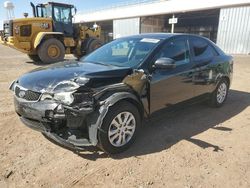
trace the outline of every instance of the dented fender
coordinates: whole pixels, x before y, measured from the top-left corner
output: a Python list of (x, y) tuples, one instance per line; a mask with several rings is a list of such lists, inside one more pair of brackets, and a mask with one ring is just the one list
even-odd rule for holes
[(133, 94), (129, 92), (118, 92), (113, 94), (103, 101), (100, 102), (99, 114), (97, 119), (96, 122), (92, 123), (89, 128), (89, 138), (91, 143), (95, 146), (97, 145), (98, 141), (97, 136), (98, 130), (102, 131), (101, 128), (101, 126), (106, 115), (110, 107), (117, 103), (118, 102), (124, 99), (128, 99), (129, 98), (138, 102), (139, 104), (140, 102), (137, 97)]

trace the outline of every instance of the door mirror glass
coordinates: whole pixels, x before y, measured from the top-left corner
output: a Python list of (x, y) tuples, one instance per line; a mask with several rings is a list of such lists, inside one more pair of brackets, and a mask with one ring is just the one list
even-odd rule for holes
[(175, 61), (174, 60), (170, 58), (163, 57), (158, 59), (157, 59), (154, 65), (155, 68), (158, 69), (172, 69), (176, 67)]

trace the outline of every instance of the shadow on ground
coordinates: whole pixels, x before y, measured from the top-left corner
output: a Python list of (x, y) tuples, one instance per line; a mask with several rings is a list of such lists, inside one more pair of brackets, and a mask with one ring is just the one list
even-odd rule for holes
[(46, 63), (41, 62), (43, 61), (30, 61), (32, 60), (24, 62), (28, 64), (33, 64), (39, 66), (46, 66), (51, 64)]
[[(58, 63), (59, 62), (49, 63), (45, 63), (41, 61), (37, 61), (27, 60), (29, 61), (24, 62), (28, 64), (33, 64), (39, 66), (46, 66)], [(63, 60), (64, 61), (71, 61), (74, 60), (72, 61), (77, 60), (77, 59), (73, 57), (68, 57)]]
[(99, 158), (103, 158), (110, 157), (116, 159), (121, 159), (135, 156), (139, 156), (163, 151), (169, 148), (181, 140), (186, 140), (202, 148), (213, 148), (213, 152), (224, 151), (221, 147), (205, 141), (194, 138), (191, 138), (211, 128), (217, 131), (233, 131), (231, 128), (223, 127), (222, 123), (240, 113), (250, 105), (250, 93), (234, 90), (230, 90), (227, 101), (222, 108), (213, 108), (209, 107), (205, 104), (199, 103), (201, 104), (186, 105), (180, 109), (176, 109), (171, 111), (167, 110), (162, 111), (154, 115), (154, 117), (145, 123), (138, 136), (134, 145), (132, 145), (130, 149), (120, 154), (111, 156), (99, 151), (95, 147), (87, 148), (86, 152), (76, 153), (82, 157), (91, 160), (95, 160)]

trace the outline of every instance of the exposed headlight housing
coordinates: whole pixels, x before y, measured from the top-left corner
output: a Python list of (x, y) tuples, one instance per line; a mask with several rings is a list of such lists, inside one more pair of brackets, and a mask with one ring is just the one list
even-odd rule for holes
[(40, 99), (41, 101), (48, 100), (53, 100), (61, 102), (67, 105), (68, 105), (72, 104), (74, 100), (74, 96), (73, 96), (72, 92), (62, 92), (58, 93), (52, 94), (47, 93), (43, 93)]
[[(43, 93), (40, 99), (41, 101), (46, 100), (52, 100), (59, 101), (67, 105), (69, 105), (73, 103), (75, 99), (75, 97), (74, 97), (76, 89), (84, 85), (89, 82), (90, 79), (85, 77), (78, 77), (80, 78), (76, 78), (74, 81), (68, 80), (70, 81), (64, 81), (59, 83), (52, 88), (52, 93), (55, 93), (53, 94), (47, 93)], [(77, 99), (79, 98), (78, 96)]]
[(43, 93), (40, 99), (41, 101), (46, 100), (52, 100), (53, 98), (53, 96), (51, 94), (47, 93)]
[(57, 101), (59, 101), (65, 104), (69, 105), (73, 103), (74, 99), (73, 94), (72, 96), (72, 92), (63, 92), (59, 93), (55, 93), (53, 99)]
[(84, 85), (89, 82), (90, 78), (84, 77), (80, 77), (76, 79), (75, 82), (81, 86)]

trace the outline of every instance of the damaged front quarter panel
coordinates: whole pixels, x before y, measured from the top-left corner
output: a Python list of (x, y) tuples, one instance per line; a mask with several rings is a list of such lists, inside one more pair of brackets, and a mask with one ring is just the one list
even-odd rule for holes
[[(138, 71), (136, 70), (130, 75), (126, 76), (120, 84), (116, 84), (107, 87), (97, 94), (96, 93), (97, 98), (101, 98), (101, 96), (105, 93), (109, 92), (113, 92), (111, 95), (102, 101), (99, 102), (99, 108), (98, 113), (93, 115), (91, 119), (90, 117), (89, 136), (90, 142), (95, 146), (98, 142), (97, 134), (98, 130), (102, 132), (101, 126), (103, 122), (103, 120), (108, 112), (109, 108), (119, 101), (126, 99), (127, 100), (131, 100), (138, 104), (139, 107), (141, 112), (145, 111), (147, 114), (148, 110), (148, 94), (147, 85), (148, 81), (147, 76), (142, 69)], [(142, 102), (144, 98), (146, 98), (146, 102)]]

